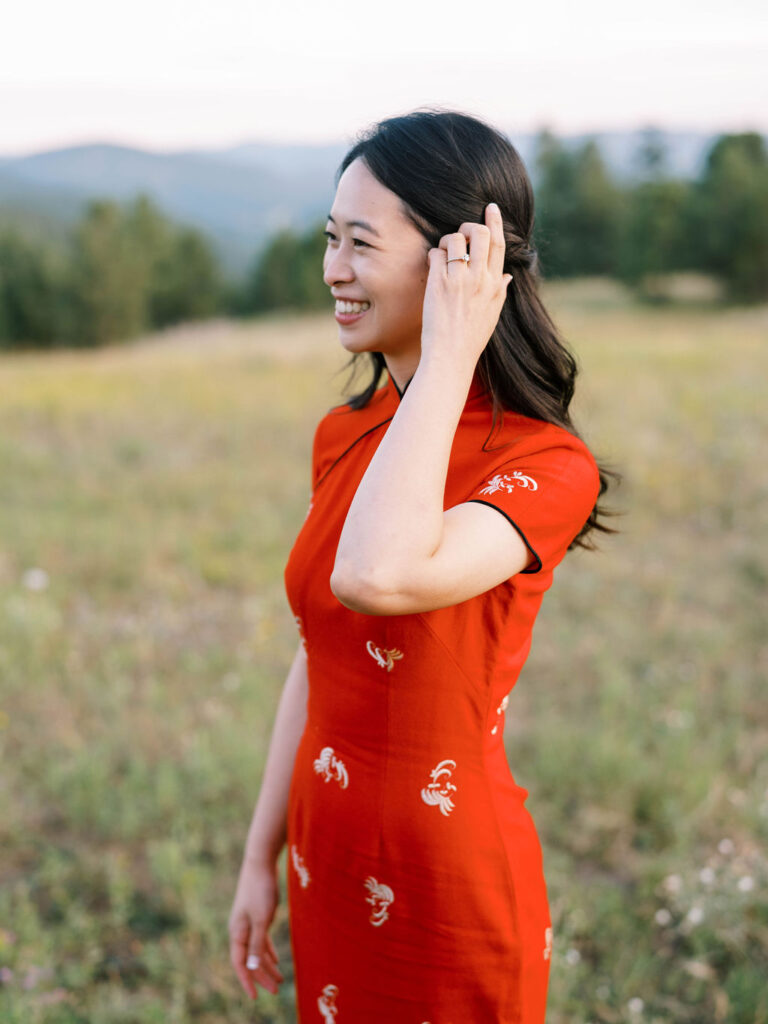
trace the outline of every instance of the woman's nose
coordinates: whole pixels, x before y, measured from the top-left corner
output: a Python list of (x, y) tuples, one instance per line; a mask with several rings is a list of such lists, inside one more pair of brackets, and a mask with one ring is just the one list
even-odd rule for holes
[(354, 275), (348, 260), (338, 249), (336, 252), (328, 252), (325, 259), (324, 280), (327, 285), (331, 287), (336, 283), (342, 281), (348, 281), (352, 279)]

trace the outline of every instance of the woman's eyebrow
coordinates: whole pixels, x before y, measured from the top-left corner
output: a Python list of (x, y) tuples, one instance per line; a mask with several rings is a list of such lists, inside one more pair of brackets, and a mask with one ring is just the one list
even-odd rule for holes
[[(354, 220), (346, 222), (346, 227), (360, 227), (369, 232), (378, 238), (382, 237), (379, 234), (371, 225), (364, 221), (358, 220)], [(327, 218), (335, 224), (336, 223), (330, 212)]]

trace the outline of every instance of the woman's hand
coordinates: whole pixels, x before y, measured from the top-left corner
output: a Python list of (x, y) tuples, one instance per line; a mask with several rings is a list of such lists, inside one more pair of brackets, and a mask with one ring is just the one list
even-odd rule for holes
[[(425, 293), (422, 323), (422, 356), (438, 353), (469, 364), (472, 370), (493, 333), (500, 315), (512, 275), (503, 273), (505, 246), (501, 213), (497, 205), (493, 202), (485, 208), (485, 224), (464, 222), (457, 233), (443, 235), (437, 247), (428, 251), (429, 271)], [(469, 263), (454, 258), (465, 255), (469, 251)]]
[[(246, 858), (243, 863), (229, 920), (230, 960), (246, 993), (253, 999), (257, 997), (256, 981), (275, 995), (283, 977), (277, 965), (277, 952), (267, 931), (273, 919), (279, 899), (277, 865), (255, 864)], [(247, 965), (248, 959), (253, 956), (258, 957), (258, 967), (250, 970)]]

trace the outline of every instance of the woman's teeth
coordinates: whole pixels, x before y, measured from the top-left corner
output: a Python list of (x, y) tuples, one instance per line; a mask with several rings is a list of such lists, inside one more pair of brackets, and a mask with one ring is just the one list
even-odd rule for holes
[(359, 313), (370, 308), (370, 302), (366, 301), (361, 303), (357, 302), (341, 301), (337, 300), (335, 306), (337, 312), (345, 314), (354, 313)]

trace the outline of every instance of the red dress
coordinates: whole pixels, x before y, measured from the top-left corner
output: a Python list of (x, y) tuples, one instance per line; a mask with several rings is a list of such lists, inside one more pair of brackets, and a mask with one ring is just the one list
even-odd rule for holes
[(475, 500), (496, 508), (518, 530), (533, 555), (528, 568), (481, 595), (449, 607), (417, 614), (374, 616), (349, 610), (334, 597), (329, 582), (341, 529), (360, 480), (402, 398), (390, 379), (362, 410), (336, 406), (319, 422), (313, 442), (313, 500), (285, 567), (286, 592), (308, 655), (308, 718), (296, 756), (289, 797), (287, 888), (299, 1024), (544, 1024), (552, 935), (540, 842), (525, 801), (529, 792), (514, 781), (506, 757), (503, 736), (506, 701), (529, 651), (534, 620), (553, 571), (595, 506), (600, 484), (596, 462), (585, 444), (561, 427), (509, 412), (483, 451), (492, 423), (492, 409), (476, 373), (455, 436), (447, 473), (444, 508)]

